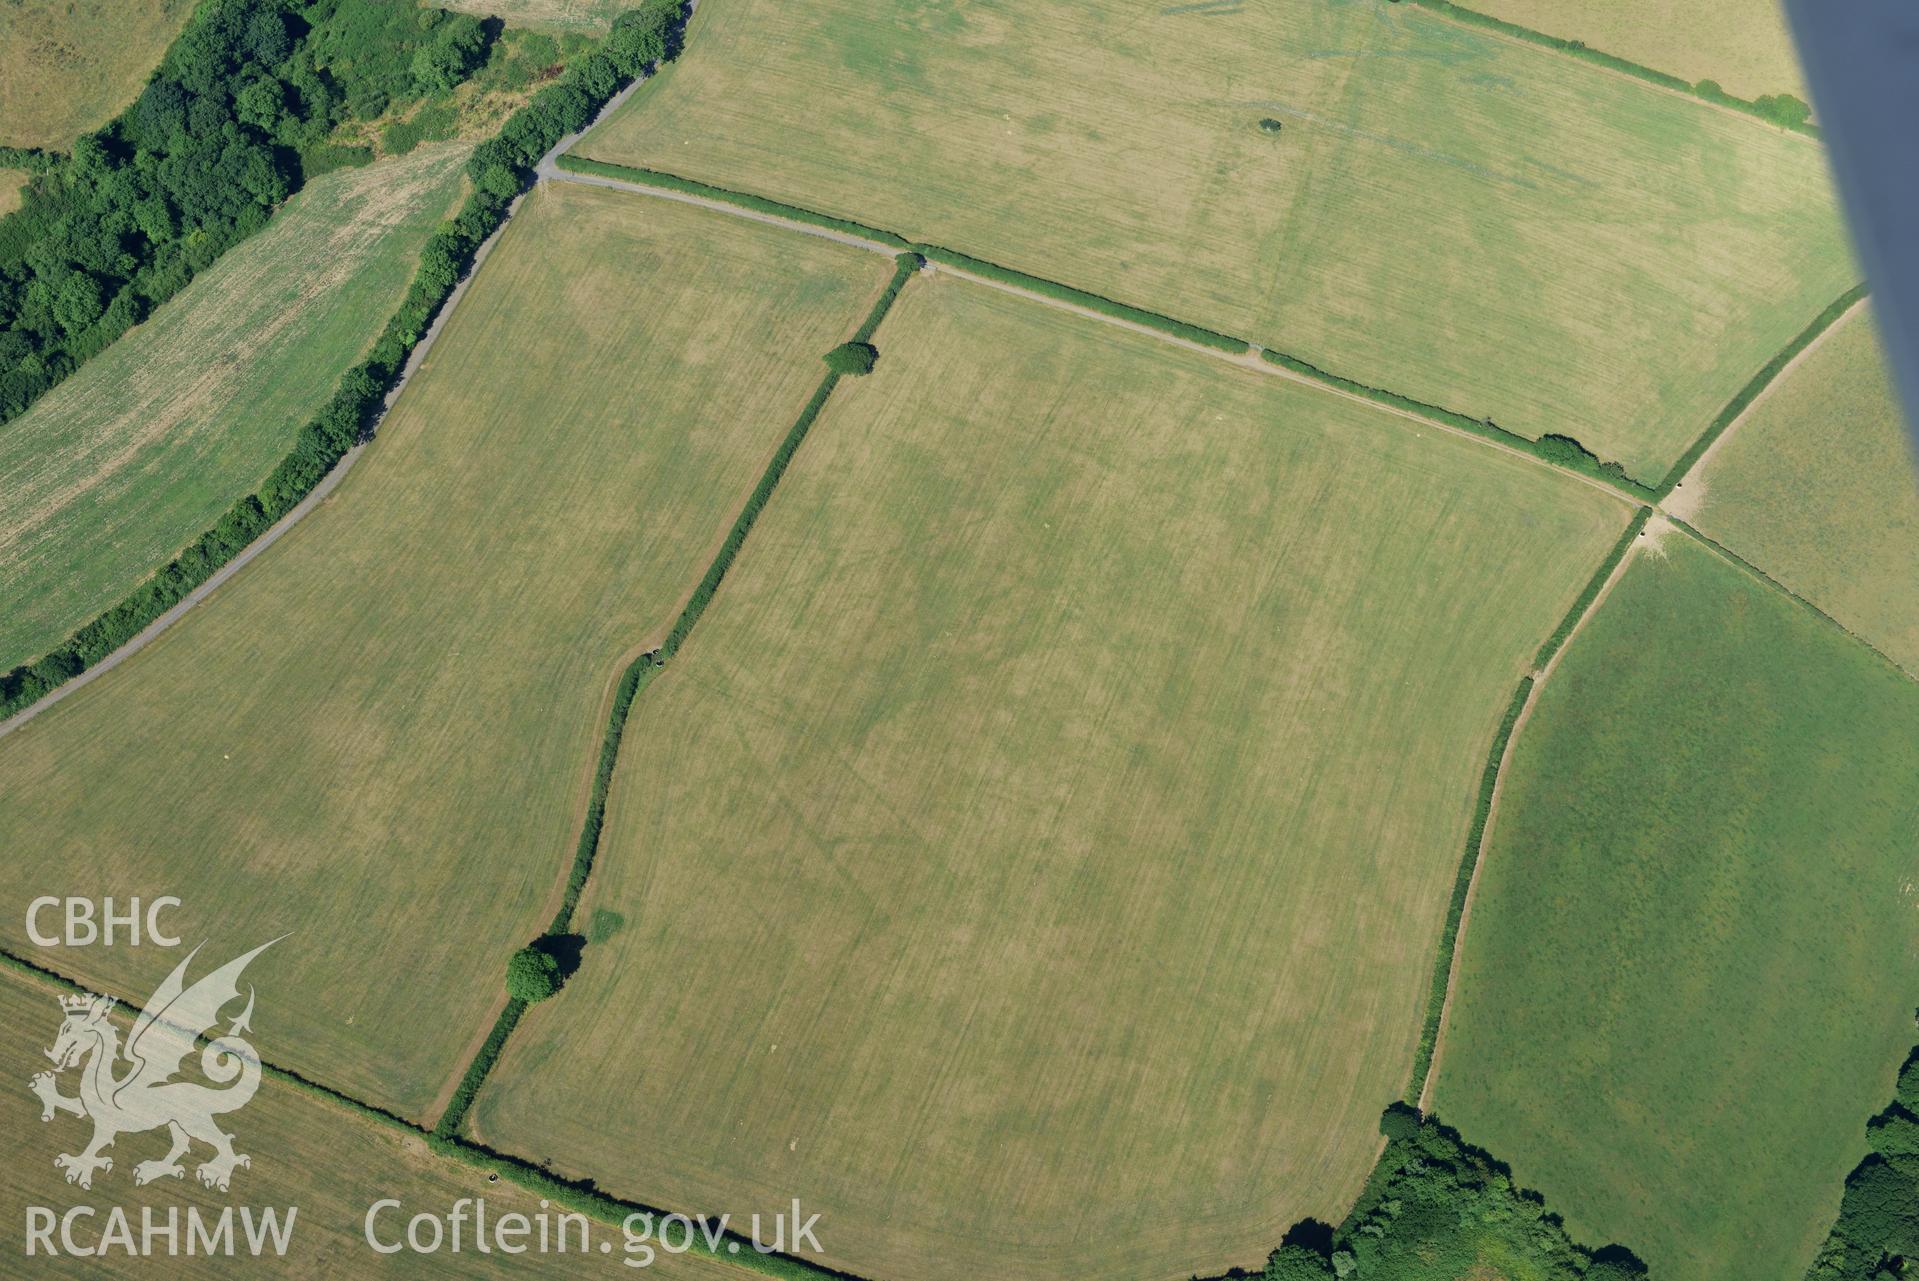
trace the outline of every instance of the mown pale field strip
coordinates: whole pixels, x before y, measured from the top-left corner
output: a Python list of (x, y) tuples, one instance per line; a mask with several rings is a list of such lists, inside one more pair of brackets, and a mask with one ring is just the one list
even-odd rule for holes
[(528, 1013), (475, 1111), (483, 1138), (672, 1206), (746, 1213), (796, 1194), (820, 1212), (829, 1261), (867, 1276), (1170, 1278), (1258, 1263), (1297, 1216), (1339, 1217), (1375, 1160), (1378, 1112), (1402, 1090), (1477, 769), (1515, 679), (1627, 521), (1629, 507), (1571, 479), (1379, 411), (965, 282), (938, 275), (910, 284), (878, 335), (878, 370), (837, 390), (699, 630), (634, 707), (581, 920), (599, 937), (562, 994)]
[(497, 16), (509, 25), (562, 30), (582, 30), (596, 33), (606, 30), (621, 11), (638, 6), (622, 0), (448, 0), (443, 7), (483, 16)]
[[(888, 274), (884, 259), (685, 207), (646, 206), (620, 194), (564, 184), (531, 195), (361, 463), (323, 507), (145, 651), (0, 742), (0, 848), (31, 853), (0, 868), (0, 901), (95, 890), (180, 897), (182, 927), (241, 943), (294, 933), (258, 963), (261, 989), (280, 993), (278, 1058), (314, 1078), (419, 1119), (497, 1009), (506, 955), (545, 925), (571, 855), (611, 685), (629, 653), (667, 627), (821, 371), (818, 357), (858, 321)], [(78, 978), (144, 991), (163, 959), (151, 950), (94, 950), (62, 958)], [(0, 942), (32, 957), (18, 912), (0, 922)]]
[(1473, 0), (1468, 7), (1558, 37), (1583, 41), (1588, 46), (1694, 82), (1712, 78), (1731, 94), (1746, 98), (1785, 92), (1808, 99), (1794, 46), (1779, 0), (1712, 0), (1708, 3), (1679, 5), (1663, 0), (1610, 0), (1604, 5), (1565, 0)]
[(1913, 673), (1919, 673), (1919, 473), (1906, 438), (1901, 410), (1886, 372), (1870, 313), (1863, 307), (1854, 311), (1770, 389), (1666, 505), (1836, 618)]
[(26, 171), (11, 169), (0, 169), (0, 217), (19, 207), (22, 202), (24, 188), (31, 179), (32, 175)]
[(656, 168), (850, 217), (1276, 347), (1357, 380), (1497, 422), (1528, 437), (1564, 432), (1654, 483), (1753, 372), (1856, 278), (1817, 145), (1584, 63), (1383, 1), (1283, 0), (1240, 6), (991, 1), (932, 10), (918, 4), (709, 0), (694, 15), (695, 56), (672, 68), (580, 144), (584, 156)]
[(1437, 1113), (1507, 1161), (1586, 1241), (1623, 1240), (1669, 1281), (1799, 1281), (1837, 1211), (1844, 1176), (1864, 1152), (1863, 1121), (1882, 1106), (1913, 1035), (1914, 990), (1919, 984), (1919, 687), (1799, 603), (1676, 530), (1637, 558), (1545, 684), (1507, 770), (1462, 951), (1435, 1093)]
[(132, 102), (193, 10), (192, 0), (12, 0), (0, 5), (0, 145), (67, 149), (76, 137), (103, 124)]
[(0, 670), (40, 657), (156, 571), (263, 480), (290, 448), (298, 430), (334, 391), (341, 374), (363, 356), (406, 291), (425, 240), (461, 196), (464, 147), (439, 146), (382, 165), (327, 174), (293, 198), (264, 231), (236, 247), (154, 315), (0, 431), (0, 621)]
[[(185, 1160), (186, 1176), (135, 1187), (132, 1173), (137, 1162), (164, 1157), (169, 1144), (165, 1130), (124, 1134), (109, 1151), (115, 1164), (86, 1191), (66, 1184), (52, 1157), (80, 1151), (93, 1133), (91, 1123), (62, 1113), (43, 1125), (26, 1081), (52, 1066), (41, 1052), (52, 1044), (63, 1020), (58, 1000), (67, 990), (0, 968), (0, 1023), (10, 1031), (0, 1049), (0, 1072), (18, 1094), (0, 1155), (0, 1212), (10, 1229), (0, 1240), (0, 1269), (15, 1277), (166, 1281), (218, 1277), (330, 1281), (335, 1278), (577, 1278), (588, 1270), (625, 1273), (619, 1230), (595, 1223), (590, 1243), (611, 1239), (615, 1253), (583, 1262), (579, 1253), (482, 1254), (474, 1248), (470, 1213), (462, 1252), (380, 1254), (368, 1246), (363, 1233), (368, 1208), (383, 1198), (399, 1198), (405, 1210), (384, 1209), (374, 1223), (382, 1244), (403, 1240), (407, 1219), (422, 1211), (444, 1218), (460, 1198), (483, 1198), (491, 1224), (504, 1214), (540, 1215), (540, 1198), (507, 1181), (491, 1182), (479, 1169), (428, 1153), (425, 1140), (269, 1077), (248, 1105), (219, 1119), (252, 1164), (235, 1172), (227, 1194), (202, 1188), (192, 1171), (211, 1151), (198, 1145)], [(189, 1207), (211, 1226), (228, 1207), (297, 1209), (285, 1257), (168, 1257), (163, 1237), (155, 1239), (153, 1256), (131, 1258), (117, 1248), (93, 1258), (25, 1254), (28, 1206), (44, 1207), (59, 1216), (75, 1205), (93, 1205), (97, 1213), (75, 1220), (75, 1235), (83, 1246), (97, 1243), (112, 1206), (124, 1208), (138, 1240), (146, 1208), (164, 1225), (171, 1210), (182, 1221), (177, 1250), (184, 1256)], [(660, 1258), (641, 1275), (673, 1281), (714, 1281), (742, 1274), (708, 1260)], [(260, 991), (255, 1049), (271, 1049), (284, 998)], [(232, 958), (209, 948), (194, 965), (192, 979)], [(75, 1071), (59, 1077), (59, 1093), (71, 1098), (80, 1092)], [(186, 1079), (198, 1079), (198, 1053), (189, 1058)], [(123, 1038), (130, 1020), (118, 1023)]]

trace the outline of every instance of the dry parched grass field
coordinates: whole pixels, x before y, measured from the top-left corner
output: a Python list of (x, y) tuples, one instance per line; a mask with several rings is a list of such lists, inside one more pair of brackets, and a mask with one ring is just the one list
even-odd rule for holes
[(0, 169), (0, 216), (4, 216), (20, 206), (24, 189), (31, 179), (32, 175), (25, 171), (13, 169)]
[[(180, 896), (182, 930), (247, 945), (294, 931), (257, 965), (260, 990), (275, 995), (275, 1054), (313, 1077), (414, 1118), (427, 1114), (498, 1007), (505, 957), (546, 925), (573, 845), (612, 682), (628, 654), (668, 625), (821, 372), (819, 356), (863, 317), (889, 266), (871, 255), (684, 207), (642, 205), (618, 193), (559, 185), (531, 195), (363, 461), (324, 507), (136, 658), (0, 741), (0, 847), (33, 855), (0, 862), (0, 902), (68, 892)], [(153, 949), (94, 949), (57, 955), (75, 977), (144, 996), (168, 961)], [(16, 911), (0, 919), (0, 943), (39, 958)]]
[(1239, 6), (996, 0), (951, 4), (711, 0), (698, 8), (688, 42), (696, 50), (581, 143), (584, 156), (666, 170), (861, 220), (1281, 349), (1363, 382), (1496, 421), (1527, 436), (1564, 433), (1655, 483), (1742, 384), (1856, 277), (1816, 143), (1569, 58), (1381, 0), (1272, 0)]
[(66, 150), (79, 135), (102, 125), (133, 101), (192, 11), (192, 0), (8, 0), (0, 5), (0, 145)]
[[(490, 1223), (507, 1213), (540, 1214), (539, 1198), (507, 1181), (489, 1182), (481, 1170), (430, 1154), (424, 1140), (269, 1077), (249, 1104), (219, 1120), (252, 1164), (235, 1172), (227, 1194), (205, 1189), (192, 1172), (211, 1152), (198, 1144), (184, 1160), (186, 1175), (135, 1187), (132, 1170), (139, 1161), (162, 1158), (169, 1147), (164, 1130), (122, 1135), (110, 1151), (115, 1163), (88, 1191), (66, 1184), (53, 1155), (80, 1151), (92, 1133), (91, 1123), (62, 1113), (43, 1125), (25, 1082), (51, 1066), (41, 1052), (53, 1043), (63, 1017), (58, 1000), (68, 989), (0, 969), (0, 1023), (10, 1032), (0, 1045), (0, 1075), (12, 1093), (0, 1162), (0, 1214), (11, 1227), (3, 1246), (10, 1277), (168, 1281), (220, 1277), (297, 1281), (579, 1277), (587, 1269), (624, 1272), (618, 1229), (610, 1230), (616, 1253), (583, 1265), (578, 1253), (483, 1254), (474, 1249), (470, 1216), (462, 1252), (383, 1254), (367, 1246), (363, 1235), (366, 1212), (379, 1198), (398, 1198), (405, 1211), (382, 1210), (374, 1225), (384, 1245), (402, 1238), (408, 1217), (423, 1210), (444, 1217), (459, 1198), (484, 1198)], [(296, 1211), (284, 1256), (166, 1257), (164, 1238), (155, 1238), (155, 1257), (131, 1257), (115, 1247), (96, 1257), (25, 1255), (28, 1206), (44, 1207), (59, 1216), (75, 1205), (92, 1205), (97, 1213), (75, 1220), (74, 1234), (82, 1246), (99, 1242), (111, 1206), (124, 1208), (137, 1239), (146, 1209), (164, 1226), (171, 1211), (180, 1221), (179, 1249), (184, 1256), (189, 1207), (212, 1227), (224, 1209), (235, 1208), (235, 1241), (245, 1240), (237, 1207)], [(661, 1256), (641, 1275), (673, 1281), (714, 1281), (739, 1274), (708, 1260)], [(270, 1059), (287, 998), (265, 988), (259, 992), (253, 1045)], [(188, 981), (233, 958), (217, 939), (196, 960)], [(76, 1071), (59, 1077), (59, 1091), (70, 1098), (78, 1092)], [(198, 1054), (188, 1059), (187, 1079), (198, 1079)], [(591, 1244), (609, 1231), (595, 1223)], [(169, 970), (186, 949), (168, 954)], [(117, 1021), (123, 1037), (131, 1019)]]
[(1572, 478), (1354, 403), (942, 275), (912, 281), (878, 335), (878, 370), (840, 385), (694, 638), (634, 706), (581, 919), (596, 938), (564, 992), (528, 1013), (475, 1112), (482, 1137), (620, 1191), (703, 1212), (769, 1210), (795, 1193), (818, 1211), (828, 1260), (861, 1275), (1170, 1278), (1259, 1263), (1297, 1216), (1340, 1217), (1376, 1158), (1378, 1112), (1405, 1087), (1439, 927), (1483, 756), (1514, 682), (1628, 520), (1628, 507)]
[(529, 27), (556, 30), (582, 30), (596, 33), (605, 30), (620, 12), (637, 6), (622, 0), (449, 0), (441, 7), (483, 16), (497, 16), (513, 27)]
[(1862, 306), (1849, 315), (1751, 410), (1668, 503), (1697, 526), (1817, 605), (1914, 673), (1919, 673), (1919, 480), (1869, 311)]
[(1603, 5), (1574, 0), (1473, 0), (1469, 7), (1554, 36), (1571, 39), (1690, 81), (1714, 79), (1728, 92), (1746, 98), (1788, 92), (1806, 101), (1809, 97), (1779, 0), (1715, 0), (1711, 3), (1681, 5), (1665, 0), (1611, 0)]
[(1435, 1095), (1437, 1113), (1502, 1158), (1588, 1241), (1625, 1240), (1666, 1281), (1799, 1281), (1837, 1213), (1843, 1179), (1864, 1152), (1864, 1120), (1883, 1106), (1913, 1036), (1913, 994), (1918, 981), (1919, 688), (1807, 609), (1691, 539), (1672, 531), (1656, 552), (1639, 555), (1542, 689), (1505, 775), (1461, 958)]
[(144, 581), (263, 480), (290, 448), (296, 434), (375, 339), (410, 283), (421, 246), (462, 194), (465, 147), (441, 145), (393, 162), (325, 175), (291, 200), (262, 233), (241, 244), (138, 327), (0, 432), (0, 600), (0, 671), (39, 657)]

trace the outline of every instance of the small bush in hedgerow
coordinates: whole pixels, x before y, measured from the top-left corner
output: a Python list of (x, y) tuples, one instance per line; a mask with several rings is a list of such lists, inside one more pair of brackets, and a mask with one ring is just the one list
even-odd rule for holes
[(870, 344), (859, 342), (847, 342), (829, 351), (824, 358), (828, 367), (838, 374), (855, 376), (867, 374), (873, 369), (878, 357), (877, 349)]

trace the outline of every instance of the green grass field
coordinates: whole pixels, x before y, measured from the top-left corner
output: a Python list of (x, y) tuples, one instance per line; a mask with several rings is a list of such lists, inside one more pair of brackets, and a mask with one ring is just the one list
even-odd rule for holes
[(1778, 0), (1716, 0), (1705, 4), (1676, 5), (1660, 0), (1616, 0), (1600, 5), (1563, 0), (1474, 0), (1467, 6), (1554, 36), (1582, 41), (1589, 46), (1693, 82), (1712, 78), (1733, 95), (1747, 98), (1787, 92), (1808, 99), (1793, 42)]
[(1666, 1281), (1799, 1281), (1837, 1211), (1843, 1177), (1863, 1153), (1862, 1121), (1882, 1105), (1912, 1037), (1919, 968), (1914, 833), (1919, 830), (1919, 688), (1814, 614), (1676, 530), (1634, 563), (1542, 689), (1507, 771), (1465, 936), (1435, 1096), (1437, 1113), (1512, 1164), (1517, 1180), (1540, 1190), (1582, 1239), (1625, 1241)]
[(0, 6), (0, 145), (67, 149), (78, 136), (100, 126), (133, 101), (194, 8), (192, 0), (9, 0)]
[[(91, 1135), (90, 1123), (63, 1113), (43, 1124), (25, 1082), (51, 1065), (41, 1052), (53, 1043), (64, 1016), (57, 1000), (66, 990), (7, 970), (0, 972), (0, 1018), (11, 1033), (0, 1047), (0, 1071), (18, 1097), (8, 1101), (14, 1117), (0, 1154), (0, 1212), (14, 1229), (2, 1246), (9, 1275), (39, 1278), (131, 1278), (147, 1281), (209, 1277), (313, 1279), (578, 1277), (584, 1272), (579, 1253), (481, 1254), (467, 1235), (463, 1252), (379, 1254), (364, 1242), (364, 1217), (376, 1199), (398, 1198), (404, 1211), (383, 1210), (374, 1223), (378, 1238), (388, 1245), (403, 1235), (407, 1218), (423, 1210), (444, 1217), (459, 1198), (484, 1198), (490, 1223), (505, 1214), (539, 1215), (539, 1198), (507, 1181), (489, 1182), (484, 1171), (429, 1153), (424, 1140), (269, 1077), (247, 1106), (220, 1119), (253, 1164), (234, 1173), (228, 1194), (202, 1188), (192, 1170), (209, 1152), (195, 1146), (183, 1178), (134, 1186), (133, 1166), (166, 1154), (164, 1131), (123, 1135), (110, 1150), (115, 1165), (86, 1190), (69, 1186), (53, 1163), (54, 1154), (79, 1151)], [(211, 1221), (230, 1205), (297, 1210), (285, 1257), (128, 1257), (117, 1249), (97, 1258), (24, 1254), (27, 1206), (40, 1206), (61, 1214), (77, 1203), (95, 1205), (98, 1213), (75, 1224), (82, 1245), (98, 1240), (109, 1205), (124, 1206), (137, 1234), (146, 1207), (164, 1224), (170, 1208), (184, 1218), (190, 1206)], [(675, 1281), (717, 1281), (744, 1275), (710, 1261), (661, 1255), (641, 1275)], [(253, 1039), (256, 1050), (269, 1051), (283, 998), (266, 989), (257, 994), (261, 1030)], [(620, 1233), (596, 1224), (590, 1242), (610, 1238), (616, 1248), (611, 1262), (596, 1253), (588, 1268), (623, 1272)], [(231, 958), (208, 949), (189, 973), (193, 978)], [(77, 1072), (61, 1076), (58, 1089), (69, 1098), (78, 1093)]]
[(1755, 370), (1856, 279), (1817, 145), (1608, 71), (1384, 1), (1100, 6), (997, 0), (962, 6), (711, 0), (693, 18), (689, 55), (581, 144), (584, 156), (660, 169), (858, 219), (1282, 349), (1358, 380), (1496, 421), (1527, 436), (1567, 433), (1655, 482)]
[(1899, 407), (1883, 363), (1870, 313), (1863, 307), (1853, 312), (1772, 389), (1714, 450), (1696, 476), (1675, 492), (1668, 506), (1832, 615), (1910, 671), (1919, 674), (1919, 486)]
[[(505, 957), (546, 925), (570, 860), (613, 681), (626, 660), (667, 627), (821, 373), (819, 354), (853, 329), (888, 274), (884, 259), (713, 214), (585, 188), (558, 185), (530, 196), (365, 458), (324, 506), (148, 649), (0, 742), (0, 848), (33, 852), (0, 867), (0, 901), (111, 886), (115, 895), (179, 895), (183, 928), (244, 944), (294, 932), (259, 965), (261, 990), (277, 992), (276, 1054), (312, 1077), (417, 1118), (432, 1112), (501, 1002)], [(165, 957), (126, 948), (58, 954), (81, 980), (146, 991)], [(45, 959), (26, 944), (19, 911), (0, 919), (0, 943)]]
[(292, 199), (264, 231), (235, 248), (157, 313), (0, 431), (0, 600), (0, 671), (37, 658), (124, 596), (257, 486), (289, 450), (299, 429), (332, 394), (342, 373), (362, 357), (406, 292), (423, 243), (461, 196), (464, 147), (434, 147), (393, 163), (325, 175)]
[(1375, 1160), (1379, 1110), (1405, 1087), (1439, 926), (1483, 757), (1516, 678), (1628, 519), (1627, 506), (1564, 475), (1379, 411), (946, 276), (911, 282), (879, 334), (876, 373), (840, 384), (699, 630), (634, 707), (581, 920), (602, 936), (559, 998), (530, 1012), (480, 1100), (475, 1124), (485, 1139), (667, 1204), (750, 1212), (796, 1193), (822, 1212), (828, 1256), (861, 1275), (1169, 1278), (1257, 1263), (1300, 1214), (1339, 1218)]

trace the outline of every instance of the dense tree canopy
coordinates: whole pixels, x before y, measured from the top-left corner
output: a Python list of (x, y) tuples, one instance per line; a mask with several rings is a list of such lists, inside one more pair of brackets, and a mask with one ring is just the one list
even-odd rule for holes
[(493, 28), (472, 17), (382, 0), (214, 0), (200, 6), (133, 105), (117, 119), (76, 143), (68, 162), (43, 164), (22, 209), (0, 222), (0, 422), (10, 418), (211, 263), (224, 249), (263, 225), (274, 206), (338, 152), (326, 140), (345, 120), (375, 117), (396, 103), (452, 89), (483, 60)]
[(1912, 1275), (1912, 1264), (1919, 1263), (1919, 1048), (1915, 1048), (1905, 1063), (1889, 1106), (1866, 1125), (1866, 1138), (1871, 1152), (1847, 1178), (1838, 1218), (1808, 1276), (1816, 1281), (1863, 1281)]
[(1537, 1196), (1515, 1186), (1506, 1168), (1451, 1129), (1405, 1105), (1396, 1103), (1381, 1120), (1388, 1143), (1367, 1187), (1346, 1220), (1336, 1228), (1299, 1224), (1267, 1262), (1263, 1281), (1369, 1281), (1451, 1281), (1483, 1275), (1526, 1276), (1548, 1281), (1638, 1281), (1646, 1275), (1644, 1265), (1629, 1251), (1614, 1245), (1595, 1252), (1575, 1244)]
[[(428, 241), (408, 294), (362, 364), (345, 374), (334, 396), (299, 432), (293, 448), (266, 480), (139, 588), (44, 657), (0, 675), (0, 718), (13, 714), (114, 651), (290, 510), (370, 427), (387, 390), (477, 250), (530, 179), (533, 163), (565, 135), (583, 127), (621, 84), (677, 50), (683, 17), (681, 0), (646, 0), (619, 17), (593, 50), (571, 60), (560, 78), (526, 103), (467, 162), (474, 187), (461, 211)], [(267, 205), (227, 193), (242, 214), (229, 224), (197, 222), (189, 189), (158, 183), (150, 176), (205, 152), (189, 135), (198, 106), (192, 77), (171, 73), (184, 36), (150, 87), (152, 118), (184, 141), (161, 150), (126, 144), (149, 127), (132, 122), (148, 107), (148, 94), (120, 121), (81, 143), (22, 212), (0, 221), (0, 419), (12, 414), (91, 350), (97, 350), (168, 292), (155, 282), (170, 271), (174, 288), (219, 253), (221, 225), (232, 239), (265, 220)], [(435, 31), (452, 17), (422, 24), (419, 8), (376, 0), (213, 0), (199, 10), (188, 33), (200, 48), (199, 24), (218, 14), (232, 38), (276, 47), (269, 27), (229, 22), (236, 14), (278, 14), (294, 50), (279, 70), (312, 69), (311, 86), (330, 106), (311, 118), (290, 107), (278, 130), (301, 146), (266, 142), (248, 126), (230, 120), (221, 131), (222, 157), (232, 149), (238, 174), (257, 162), (282, 178), (311, 170), (310, 159), (329, 150), (320, 129), (342, 109), (353, 87), (340, 68), (392, 67), (392, 48), (379, 56), (341, 33), (377, 30), (340, 21), (408, 15), (402, 33)], [(34, 325), (19, 324), (19, 297), (30, 292)], [(105, 222), (123, 229), (105, 242), (84, 234)], [(279, 77), (284, 94), (299, 95), (300, 75)], [(116, 192), (100, 211), (88, 197)], [(67, 282), (82, 274), (99, 294)], [(97, 302), (105, 303), (99, 319), (85, 319)], [(227, 64), (243, 70), (250, 65), (228, 55)]]

